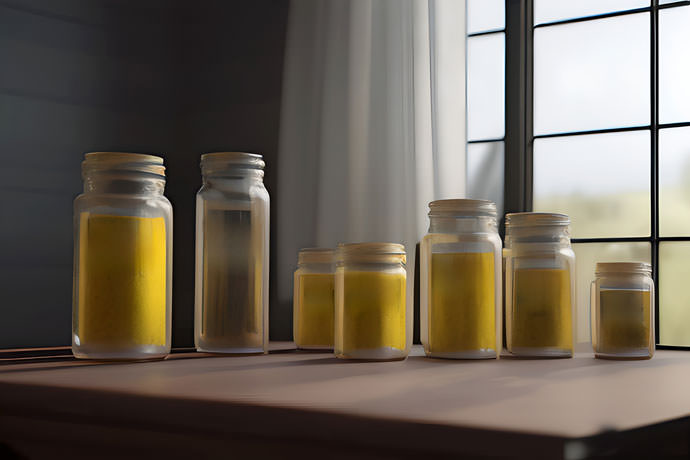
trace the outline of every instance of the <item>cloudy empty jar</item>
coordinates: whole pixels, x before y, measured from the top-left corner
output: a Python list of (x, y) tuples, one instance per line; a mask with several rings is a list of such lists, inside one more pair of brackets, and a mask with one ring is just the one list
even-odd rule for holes
[(128, 360), (164, 358), (170, 352), (172, 273), (172, 206), (163, 194), (165, 185), (165, 168), (161, 157), (141, 154), (106, 152), (87, 153), (81, 167), (85, 191), (74, 200), (74, 255), (72, 349), (77, 358)]
[(334, 287), (335, 283), (334, 264), (334, 250), (325, 248), (307, 248), (300, 250), (298, 257), (298, 267), (294, 274), (293, 315), (293, 338), (298, 349), (323, 349), (332, 350), (334, 342)]
[(591, 287), (592, 346), (596, 357), (614, 359), (647, 359), (653, 356), (655, 349), (654, 324), (654, 283), (651, 277), (651, 267), (648, 263), (634, 262), (623, 262), (619, 263), (597, 263), (595, 277)]
[(411, 306), (406, 299), (406, 253), (403, 245), (392, 243), (354, 243), (339, 245), (336, 254), (335, 307), (335, 344), (334, 351), (337, 357), (346, 359), (389, 360), (403, 359), (408, 355), (411, 344), (412, 320)]
[(268, 351), (268, 281), (269, 259), (269, 195), (263, 184), (264, 162), (261, 155), (241, 152), (222, 152), (201, 155), (201, 165), (203, 184), (197, 195), (196, 214), (195, 344), (198, 351), (221, 353), (264, 353)]
[(512, 355), (522, 357), (571, 357), (573, 352), (573, 318), (575, 310), (575, 256), (570, 244), (569, 227), (570, 221), (567, 215), (547, 213), (515, 213), (506, 215), (506, 245), (510, 248), (505, 253), (505, 280), (506, 348)]
[(496, 206), (492, 201), (457, 199), (432, 201), (429, 206), (430, 227), (420, 246), (420, 335), (427, 356), (443, 358), (468, 359), (496, 358), (501, 349), (501, 285), (502, 267), (501, 240), (497, 232), (496, 217)]

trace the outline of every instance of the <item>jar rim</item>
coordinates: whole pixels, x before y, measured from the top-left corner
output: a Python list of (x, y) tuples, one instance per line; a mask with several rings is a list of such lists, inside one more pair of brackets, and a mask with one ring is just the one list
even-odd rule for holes
[(165, 177), (165, 172), (164, 159), (158, 155), (127, 152), (116, 152), (99, 151), (86, 153), (82, 162), (82, 174), (94, 171), (127, 171), (147, 173)]
[(497, 213), (496, 206), (494, 202), (488, 200), (470, 199), (442, 199), (429, 202), (429, 216), (481, 216), (496, 217)]
[(303, 248), (299, 250), (298, 257), (298, 264), (308, 263), (325, 264), (333, 264), (335, 257), (335, 250), (331, 248), (312, 247), (310, 248)]
[(595, 273), (596, 275), (605, 274), (651, 274), (652, 266), (646, 262), (599, 262), (596, 264)]
[(533, 212), (521, 212), (519, 213), (510, 213), (506, 214), (505, 223), (506, 227), (522, 227), (545, 226), (566, 226), (570, 224), (570, 219), (568, 215), (559, 213)]
[(220, 152), (215, 152), (205, 153), (201, 155), (200, 164), (203, 172), (227, 169), (250, 169), (263, 170), (265, 163), (261, 154), (235, 151), (224, 151)]

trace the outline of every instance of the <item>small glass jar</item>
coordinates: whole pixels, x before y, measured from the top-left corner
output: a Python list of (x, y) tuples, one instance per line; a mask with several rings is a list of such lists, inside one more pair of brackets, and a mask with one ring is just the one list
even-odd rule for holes
[(432, 201), (429, 206), (430, 230), (422, 241), (420, 249), (420, 335), (427, 356), (440, 358), (471, 359), (496, 358), (501, 349), (502, 246), (496, 223), (496, 207), (493, 202), (481, 200), (456, 199)]
[(81, 166), (85, 191), (74, 200), (74, 258), (72, 348), (74, 357), (107, 360), (139, 360), (165, 358), (170, 351), (171, 341), (172, 249), (172, 206), (163, 194), (165, 185), (165, 170), (162, 157), (130, 153), (96, 152), (86, 154)]
[(591, 306), (592, 344), (596, 358), (619, 359), (650, 359), (655, 352), (654, 297), (654, 283), (651, 277), (651, 266), (647, 263), (629, 262), (631, 263), (597, 263), (595, 277), (591, 287)]
[(506, 348), (512, 355), (522, 357), (571, 357), (573, 352), (575, 300), (575, 256), (570, 244), (569, 227), (570, 221), (567, 215), (547, 213), (514, 213), (506, 215), (506, 227), (505, 278)]
[(332, 350), (334, 342), (334, 286), (335, 282), (334, 263), (334, 250), (325, 248), (307, 248), (300, 250), (298, 257), (298, 267), (294, 274), (293, 315), (293, 333), (294, 341), (298, 349), (317, 349)]
[(195, 344), (198, 351), (231, 354), (266, 353), (268, 349), (269, 207), (269, 196), (263, 182), (265, 164), (261, 155), (237, 152), (207, 153), (201, 156), (201, 165), (203, 184), (197, 195), (196, 216)]
[(411, 304), (406, 301), (406, 253), (403, 245), (392, 243), (355, 243), (338, 245), (336, 256), (335, 309), (335, 354), (340, 359), (391, 360), (404, 359), (408, 354), (411, 346), (412, 320)]

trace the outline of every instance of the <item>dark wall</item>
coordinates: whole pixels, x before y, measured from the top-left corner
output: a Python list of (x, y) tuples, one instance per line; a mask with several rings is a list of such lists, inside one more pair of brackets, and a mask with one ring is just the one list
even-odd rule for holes
[[(242, 150), (265, 154), (267, 165), (265, 182), (272, 198), (272, 210), (277, 202), (276, 173), (283, 54), (288, 2), (277, 0), (215, 1), (95, 0), (17, 0), (0, 2), (0, 326), (0, 348), (70, 344), (72, 281), (72, 199), (81, 192), (80, 163), (85, 152), (103, 150), (159, 153), (165, 157), (168, 175), (166, 193), (174, 208), (173, 346), (189, 346), (193, 344), (194, 224), (195, 194), (200, 185), (199, 154), (207, 151)], [(272, 338), (288, 338), (289, 328), (284, 315), (272, 309)]]

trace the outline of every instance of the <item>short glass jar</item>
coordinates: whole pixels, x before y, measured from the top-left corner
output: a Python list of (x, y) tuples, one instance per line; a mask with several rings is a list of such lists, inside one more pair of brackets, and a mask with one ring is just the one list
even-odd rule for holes
[(594, 281), (591, 286), (591, 304), (592, 344), (596, 358), (621, 359), (650, 359), (655, 352), (654, 293), (654, 283), (651, 277), (651, 264), (639, 262), (622, 262), (620, 263), (597, 263)]
[(567, 215), (550, 213), (513, 213), (506, 215), (506, 238), (505, 265), (506, 350), (513, 355), (521, 357), (571, 357), (573, 352), (575, 301), (575, 256), (570, 244), (569, 227), (570, 221)]
[(332, 350), (334, 343), (334, 286), (335, 282), (334, 263), (335, 250), (326, 248), (306, 248), (299, 251), (298, 260), (298, 267), (294, 274), (293, 313), (293, 338), (298, 349), (317, 349)]
[(75, 357), (106, 360), (136, 360), (165, 358), (170, 351), (171, 341), (172, 254), (172, 206), (163, 194), (165, 185), (165, 170), (162, 157), (133, 153), (95, 152), (86, 154), (81, 166), (85, 191), (74, 200), (74, 258), (72, 348)]
[(440, 358), (471, 359), (496, 358), (501, 350), (502, 243), (497, 231), (495, 203), (483, 200), (454, 199), (433, 201), (429, 205), (430, 226), (428, 234), (423, 238), (420, 249), (420, 335), (427, 356)]
[(261, 155), (241, 152), (221, 152), (201, 155), (201, 165), (203, 184), (197, 195), (196, 216), (195, 344), (198, 351), (221, 353), (266, 353), (268, 349), (269, 207), (269, 196), (263, 182), (265, 164)]
[(346, 359), (391, 360), (403, 359), (408, 355), (412, 337), (412, 316), (411, 305), (406, 298), (406, 253), (403, 245), (392, 243), (355, 243), (351, 244), (339, 244), (336, 254), (335, 309), (335, 344), (334, 351), (337, 357)]

